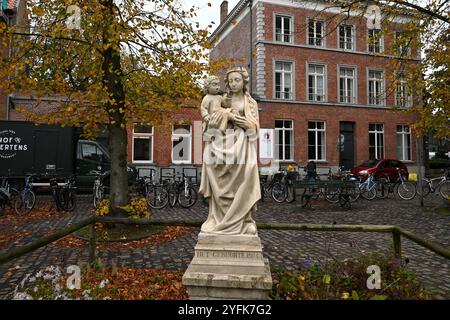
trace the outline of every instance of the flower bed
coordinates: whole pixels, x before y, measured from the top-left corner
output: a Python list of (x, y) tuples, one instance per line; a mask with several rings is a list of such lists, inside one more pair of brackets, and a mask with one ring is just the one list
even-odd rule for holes
[(188, 298), (186, 290), (181, 283), (183, 271), (173, 271), (149, 269), (139, 269), (123, 268), (92, 270), (84, 270), (81, 274), (81, 280), (79, 289), (68, 286), (68, 283), (73, 284), (71, 280), (59, 267), (54, 266), (50, 266), (32, 275), (27, 275), (11, 296), (13, 300), (140, 300), (144, 299), (149, 300), (183, 300)]
[[(402, 262), (398, 259), (378, 254), (370, 254), (340, 261), (333, 260), (323, 264), (319, 261), (314, 262), (306, 261), (300, 270), (293, 272), (277, 269), (273, 274), (274, 283), (271, 295), (272, 299), (299, 300), (384, 300), (388, 299), (401, 300), (418, 300), (431, 299), (431, 297), (418, 282), (414, 272), (407, 267), (408, 260)], [(368, 267), (376, 265), (380, 268), (381, 289), (368, 288), (368, 282), (371, 282), (371, 273), (368, 273)]]

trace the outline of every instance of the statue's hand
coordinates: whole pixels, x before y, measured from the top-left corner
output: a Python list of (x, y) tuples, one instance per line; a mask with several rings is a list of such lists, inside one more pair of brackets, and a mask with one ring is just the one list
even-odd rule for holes
[(235, 124), (245, 130), (254, 128), (254, 124), (247, 120), (248, 119), (244, 117), (239, 115), (236, 115), (234, 121)]
[(209, 126), (212, 128), (218, 127), (217, 126), (219, 125), (220, 121), (221, 114), (219, 112), (214, 112), (210, 118), (209, 122)]
[(211, 117), (209, 116), (211, 115), (208, 115), (203, 118), (204, 122), (208, 123), (209, 122)]

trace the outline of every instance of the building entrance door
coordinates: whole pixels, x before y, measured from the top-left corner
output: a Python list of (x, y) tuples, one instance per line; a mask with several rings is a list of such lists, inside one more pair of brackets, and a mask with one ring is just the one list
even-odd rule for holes
[(344, 167), (344, 171), (354, 167), (354, 122), (340, 122), (339, 150), (340, 158), (339, 165)]

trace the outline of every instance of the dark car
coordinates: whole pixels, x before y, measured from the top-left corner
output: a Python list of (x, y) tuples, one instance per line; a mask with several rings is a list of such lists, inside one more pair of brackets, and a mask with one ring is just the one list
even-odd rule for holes
[(408, 175), (408, 170), (406, 165), (399, 160), (389, 159), (380, 159), (376, 160), (369, 160), (365, 161), (357, 167), (350, 169), (351, 173), (356, 176), (365, 180), (369, 174), (374, 174), (374, 178), (381, 178), (379, 177), (388, 178), (392, 181), (396, 181), (399, 177), (399, 170), (402, 175)]

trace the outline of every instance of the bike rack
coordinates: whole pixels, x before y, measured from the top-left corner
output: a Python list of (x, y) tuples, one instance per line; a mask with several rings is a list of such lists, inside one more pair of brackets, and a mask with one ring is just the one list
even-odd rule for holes
[(167, 168), (160, 168), (160, 184), (161, 184), (165, 181), (163, 180), (172, 179), (175, 175), (175, 168), (170, 168), (171, 167)]
[[(195, 185), (199, 184), (198, 183), (198, 168), (196, 167), (192, 168), (183, 168), (183, 170), (182, 171), (184, 176), (188, 178), (191, 178), (191, 182)], [(194, 173), (192, 174), (188, 174), (189, 172)]]
[[(140, 178), (145, 177), (149, 177), (151, 180), (156, 174), (156, 169), (152, 168), (138, 168), (138, 177)], [(145, 174), (141, 175), (141, 173), (142, 171), (149, 174)]]

